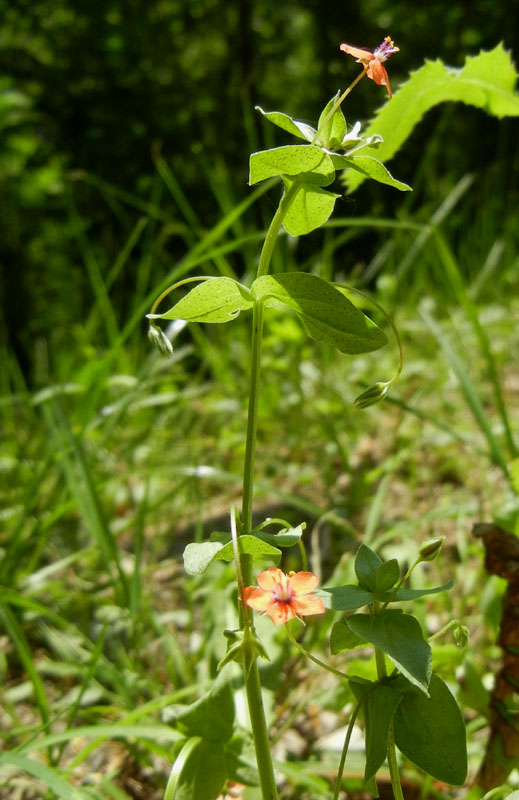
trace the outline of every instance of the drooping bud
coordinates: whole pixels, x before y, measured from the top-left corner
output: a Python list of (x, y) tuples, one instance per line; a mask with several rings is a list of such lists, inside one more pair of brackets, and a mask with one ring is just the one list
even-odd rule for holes
[(353, 404), (356, 408), (363, 409), (375, 404), (382, 400), (387, 395), (391, 382), (378, 382), (364, 392), (355, 399)]
[(162, 355), (168, 356), (173, 354), (173, 347), (169, 339), (162, 330), (155, 325), (151, 324), (148, 330), (148, 338), (152, 345), (156, 347), (160, 351)]

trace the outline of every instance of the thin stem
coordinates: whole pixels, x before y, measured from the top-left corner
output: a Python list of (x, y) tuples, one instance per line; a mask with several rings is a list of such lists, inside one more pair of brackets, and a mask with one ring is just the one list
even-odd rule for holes
[(313, 655), (302, 646), (295, 638), (288, 624), (286, 626), (287, 636), (293, 645), (306, 657), (310, 660), (326, 670), (342, 679), (348, 679), (348, 675), (332, 667)]
[(338, 768), (333, 800), (339, 800), (340, 788), (341, 786), (345, 763), (350, 741), (352, 734), (355, 721), (362, 705), (362, 701), (359, 701), (353, 711), (349, 723), (344, 743)]
[[(251, 366), (243, 482), (242, 511), (242, 533), (250, 533), (252, 529), (252, 510), (259, 392), (260, 384), (263, 321), (263, 303), (256, 300), (253, 306), (253, 317), (251, 351)], [(262, 800), (278, 800), (278, 796), (270, 747), (269, 736), (264, 709), (256, 654), (246, 652), (243, 673), (258, 769)], [(273, 252), (284, 217), (299, 188), (299, 183), (296, 178), (288, 191), (284, 192), (277, 211), (273, 218), (266, 236), (259, 262), (257, 278), (268, 273)], [(250, 585), (252, 578), (252, 559), (250, 555), (238, 553), (241, 570), (237, 569), (242, 586)], [(246, 613), (240, 615), (240, 625), (246, 631), (254, 628)], [(234, 530), (235, 551), (240, 551)]]
[(390, 775), (395, 800), (404, 800), (404, 796), (402, 791), (396, 753), (394, 734), (394, 729), (393, 720), (391, 720), (388, 733), (388, 744), (387, 757)]
[[(252, 528), (252, 515), (253, 481), (257, 428), (257, 418), (260, 380), (262, 341), (263, 317), (263, 303), (255, 300), (253, 308), (253, 322), (251, 352), (251, 367), (245, 454), (244, 467), (242, 507), (242, 525), (244, 533), (250, 533)], [(250, 583), (250, 574), (245, 574), (245, 569), (243, 577), (246, 586)]]
[(315, 144), (319, 137), (320, 133), (330, 119), (345, 99), (353, 89), (366, 73), (364, 69), (363, 70), (343, 93), (335, 103), (325, 117), (323, 121), (319, 126), (312, 140), (311, 144)]
[(244, 665), (245, 686), (247, 697), (251, 726), (255, 749), (257, 765), (262, 796), (262, 800), (278, 800), (278, 796), (270, 748), (269, 737), (262, 697), (261, 686), (256, 657), (252, 663)]
[(284, 217), (300, 186), (297, 176), (288, 190), (284, 192), (277, 210), (268, 229), (260, 257), (257, 273), (257, 278), (267, 274), (268, 273), (273, 252)]

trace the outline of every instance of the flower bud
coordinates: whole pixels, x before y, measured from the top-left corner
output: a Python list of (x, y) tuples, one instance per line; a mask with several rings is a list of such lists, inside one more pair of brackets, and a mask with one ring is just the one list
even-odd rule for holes
[(385, 397), (389, 389), (390, 383), (382, 382), (378, 382), (364, 392), (355, 399), (353, 404), (356, 408), (363, 409), (368, 407), (377, 403)]
[(173, 347), (169, 339), (161, 329), (154, 325), (150, 325), (148, 332), (148, 338), (152, 345), (156, 347), (160, 351), (162, 355), (168, 356), (173, 354)]
[(430, 539), (422, 544), (418, 552), (418, 557), (420, 561), (433, 561), (440, 551), (443, 543), (444, 537), (439, 537)]

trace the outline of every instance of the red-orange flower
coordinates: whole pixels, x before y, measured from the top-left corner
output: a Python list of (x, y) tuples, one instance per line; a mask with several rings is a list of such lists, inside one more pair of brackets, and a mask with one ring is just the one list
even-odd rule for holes
[(385, 68), (383, 64), (392, 54), (399, 52), (399, 48), (395, 46), (389, 35), (373, 52), (360, 48), (354, 47), (344, 43), (340, 45), (340, 50), (356, 58), (358, 62), (362, 63), (367, 77), (373, 80), (378, 84), (386, 87), (390, 97), (392, 97), (388, 76)]
[(325, 609), (321, 598), (312, 595), (313, 590), (317, 587), (319, 580), (313, 573), (304, 571), (284, 573), (278, 568), (272, 567), (260, 573), (257, 578), (258, 587), (244, 587), (242, 599), (245, 604), (254, 609), (266, 613), (272, 620), (278, 626), (297, 616), (304, 616), (324, 613)]

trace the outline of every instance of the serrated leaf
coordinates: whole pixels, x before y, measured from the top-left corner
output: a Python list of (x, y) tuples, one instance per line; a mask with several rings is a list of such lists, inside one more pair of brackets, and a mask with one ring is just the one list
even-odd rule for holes
[(383, 564), (382, 559), (370, 548), (365, 545), (361, 544), (358, 549), (355, 557), (354, 568), (360, 587), (373, 593), (376, 589), (376, 575), (377, 571)]
[(374, 597), (372, 593), (363, 589), (356, 585), (347, 585), (340, 587), (323, 588), (315, 590), (314, 594), (318, 595), (323, 601), (325, 608), (332, 610), (342, 611), (355, 610), (373, 602)]
[(347, 624), (343, 621), (339, 621), (333, 625), (330, 636), (330, 650), (332, 655), (336, 655), (340, 653), (345, 652), (360, 646), (364, 646), (366, 643), (362, 638), (353, 633)]
[(335, 169), (352, 169), (360, 173), (364, 176), (383, 184), (391, 186), (401, 191), (412, 191), (412, 187), (394, 178), (381, 161), (373, 156), (363, 155), (340, 156), (335, 155), (332, 157)]
[(165, 319), (170, 320), (181, 319), (193, 322), (222, 323), (229, 322), (236, 318), (242, 310), (250, 309), (253, 303), (249, 289), (231, 278), (225, 277), (215, 277), (204, 281), (193, 289), (173, 307), (163, 314), (151, 314), (147, 316), (152, 319)]
[(353, 354), (367, 352), (381, 348), (387, 341), (386, 335), (366, 317), (332, 284), (316, 276), (305, 273), (292, 272), (273, 275), (265, 275), (253, 282), (251, 290), (256, 299), (263, 299), (266, 306), (277, 308), (287, 306), (297, 313), (303, 324), (308, 335), (324, 344), (330, 344), (345, 353)]
[[(336, 200), (340, 195), (325, 190), (316, 185), (302, 183), (299, 187), (291, 202), (283, 219), (283, 226), (290, 235), (297, 236), (305, 235), (318, 228), (325, 223), (332, 214)], [(293, 182), (283, 177), (287, 193), (291, 189)]]
[[(517, 76), (510, 54), (500, 44), (491, 51), (483, 51), (474, 57), (468, 57), (462, 70), (448, 67), (440, 61), (426, 62), (424, 66), (412, 74), (408, 82), (396, 91), (390, 103), (386, 103), (377, 113), (365, 134), (380, 134), (384, 140), (376, 152), (379, 161), (386, 162), (397, 152), (429, 109), (445, 101), (457, 101), (477, 107), (496, 117), (519, 116), (519, 96), (514, 92)], [(357, 188), (365, 178), (362, 174), (349, 171), (344, 178), (350, 192)]]
[(455, 700), (445, 683), (436, 675), (432, 675), (429, 686), (429, 699), (422, 692), (409, 691), (405, 694), (394, 716), (394, 727), (395, 743), (402, 753), (421, 769), (428, 773), (438, 780), (452, 785), (461, 785), (466, 781), (467, 770), (466, 731), (461, 713)]
[(314, 128), (306, 123), (294, 119), (288, 115), (282, 112), (266, 112), (259, 105), (254, 108), (260, 112), (263, 116), (275, 125), (288, 132), (309, 142), (313, 140), (316, 132)]
[(304, 174), (306, 182), (314, 183), (318, 185), (327, 185), (332, 182), (335, 176), (335, 171), (331, 158), (319, 147), (311, 145), (293, 145), (279, 147), (256, 152), (251, 154), (249, 164), (249, 184), (253, 185), (268, 178), (278, 176), (286, 176), (293, 177)]
[(356, 614), (347, 618), (346, 622), (354, 633), (379, 648), (402, 673), (410, 682), (427, 694), (432, 668), (432, 655), (430, 646), (425, 640), (420, 626), (417, 620), (410, 615), (404, 614), (397, 610), (387, 609), (379, 614)]
[[(231, 540), (227, 544), (217, 541), (192, 543), (186, 546), (183, 556), (185, 571), (191, 575), (201, 575), (212, 562), (217, 560), (232, 561), (235, 556)], [(244, 535), (239, 537), (240, 552), (251, 555), (256, 558), (268, 558), (277, 564), (281, 557), (281, 551), (277, 548), (253, 535)]]

